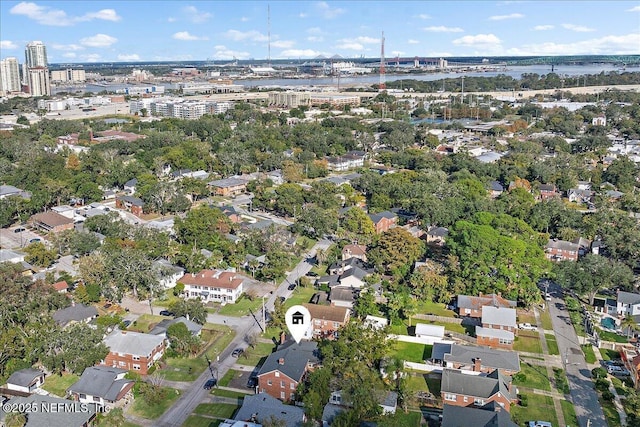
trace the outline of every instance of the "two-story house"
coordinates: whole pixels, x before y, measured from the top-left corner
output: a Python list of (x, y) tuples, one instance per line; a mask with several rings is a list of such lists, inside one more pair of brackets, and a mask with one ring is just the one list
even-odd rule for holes
[(444, 369), (442, 373), (441, 390), (441, 395), (444, 404), (451, 405), (469, 407), (481, 407), (489, 403), (494, 402), (502, 407), (509, 412), (511, 404), (517, 401), (517, 394), (515, 389), (511, 383), (511, 378), (502, 374), (497, 370), (485, 375), (469, 375), (456, 370)]
[(226, 179), (215, 180), (208, 183), (209, 186), (213, 188), (214, 194), (222, 196), (232, 196), (243, 193), (245, 190), (246, 192), (247, 181), (243, 179), (235, 178), (224, 178)]
[(631, 316), (640, 316), (640, 294), (622, 291), (618, 291), (616, 302), (617, 303), (616, 308), (618, 316), (622, 317)]
[(517, 306), (517, 302), (512, 300), (508, 300), (502, 297), (501, 294), (493, 294), (483, 295), (481, 292), (479, 296), (458, 295), (457, 297), (456, 310), (458, 315), (461, 316), (481, 319), (482, 315), (482, 307), (487, 306), (510, 308), (514, 308)]
[(74, 220), (53, 211), (49, 211), (36, 214), (31, 217), (29, 221), (33, 227), (41, 230), (45, 232), (57, 233), (74, 228)]
[(98, 407), (100, 411), (107, 412), (114, 408), (125, 404), (133, 398), (132, 389), (135, 383), (133, 380), (125, 379), (128, 370), (107, 366), (92, 366), (85, 369), (79, 380), (67, 389), (67, 393), (71, 395), (73, 399), (82, 403), (93, 403)]
[(517, 332), (516, 310), (512, 308), (497, 307), (491, 306), (482, 306), (482, 326), (476, 326), (476, 335), (478, 345), (484, 345), (493, 348), (502, 348), (511, 349)]
[(273, 397), (282, 401), (287, 401), (294, 400), (296, 389), (299, 383), (303, 381), (306, 374), (318, 364), (317, 345), (316, 341), (302, 341), (299, 343), (290, 342), (284, 344), (274, 352), (268, 356), (257, 375), (259, 392), (268, 394)]
[(144, 206), (144, 201), (137, 197), (126, 195), (121, 196), (116, 196), (116, 208), (122, 209), (127, 211), (140, 218), (143, 214)]
[(443, 407), (441, 427), (460, 427), (464, 426), (483, 427), (519, 427), (516, 423), (511, 420), (510, 413), (503, 408), (498, 404), (492, 402), (481, 407), (467, 407), (445, 404)]
[(311, 304), (303, 304), (309, 311), (311, 315), (311, 324), (309, 329), (306, 334), (307, 338), (318, 337), (332, 339), (336, 337), (339, 329), (349, 321), (350, 315), (350, 310), (345, 307), (331, 306)]
[(577, 261), (579, 256), (580, 246), (578, 243), (574, 243), (567, 241), (555, 239), (550, 239), (545, 247), (545, 257), (551, 261), (557, 262), (566, 260), (571, 261)]
[(447, 368), (474, 372), (489, 373), (495, 370), (499, 370), (502, 374), (510, 376), (520, 372), (520, 362), (518, 352), (512, 351), (495, 349), (488, 347), (443, 343), (435, 343), (433, 346), (431, 359), (434, 363), (438, 363)]
[(544, 200), (546, 200), (560, 197), (560, 193), (557, 190), (556, 186), (553, 184), (541, 184), (539, 187), (540, 195), (539, 199)]
[(163, 355), (166, 347), (164, 335), (154, 335), (142, 333), (126, 331), (121, 331), (117, 329), (110, 334), (103, 341), (110, 351), (101, 363), (103, 365), (134, 371), (142, 375), (146, 375), (148, 371)]
[(350, 245), (345, 245), (342, 251), (342, 261), (352, 258), (360, 259), (361, 261), (366, 262), (367, 260), (367, 249), (365, 245), (353, 244), (348, 244)]
[(377, 234), (380, 234), (387, 231), (392, 228), (396, 227), (397, 223), (397, 215), (392, 212), (388, 211), (368, 215), (374, 224), (374, 227)]
[(244, 278), (235, 272), (219, 270), (209, 270), (205, 269), (197, 273), (189, 273), (182, 276), (177, 282), (185, 284), (184, 293), (185, 297), (190, 298), (199, 298), (205, 302), (235, 303), (243, 292), (243, 286)]

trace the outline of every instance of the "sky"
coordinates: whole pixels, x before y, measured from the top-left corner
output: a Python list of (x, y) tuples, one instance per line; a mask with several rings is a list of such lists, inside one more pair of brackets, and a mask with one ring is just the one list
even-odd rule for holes
[(38, 40), (45, 42), (50, 63), (165, 61), (256, 59), (288, 59), (295, 60), (337, 55), (344, 57), (380, 57), (382, 32), (384, 32), (386, 57), (516, 56), (589, 55), (640, 54), (640, 1), (480, 1), (219, 1), (16, 1), (0, 0), (0, 58), (15, 56), (24, 62), (24, 47), (29, 41)]

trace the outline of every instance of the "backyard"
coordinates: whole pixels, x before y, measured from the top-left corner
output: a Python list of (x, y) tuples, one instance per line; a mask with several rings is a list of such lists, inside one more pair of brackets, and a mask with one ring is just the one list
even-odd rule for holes
[(432, 346), (423, 344), (398, 341), (393, 343), (394, 349), (389, 353), (393, 356), (405, 361), (421, 363), (425, 360), (431, 358)]
[(66, 396), (66, 390), (73, 384), (79, 380), (79, 376), (75, 374), (65, 373), (61, 375), (57, 374), (46, 376), (44, 384), (42, 387), (45, 390), (57, 396), (62, 397)]
[(174, 389), (167, 387), (163, 387), (167, 396), (156, 404), (150, 405), (142, 398), (136, 398), (127, 411), (133, 415), (152, 420), (159, 417), (177, 400), (180, 395), (179, 390)]
[(550, 422), (553, 426), (557, 426), (558, 422), (552, 397), (530, 393), (524, 393), (520, 396), (526, 396), (527, 406), (513, 405), (511, 407), (512, 421), (521, 426), (530, 420), (540, 420)]
[(538, 365), (534, 365), (527, 363), (521, 363), (521, 371), (513, 376), (513, 384), (522, 387), (550, 391), (549, 378), (545, 366)]
[(539, 336), (537, 331), (527, 331), (519, 330), (513, 348), (515, 351), (533, 353), (542, 353), (542, 348)]

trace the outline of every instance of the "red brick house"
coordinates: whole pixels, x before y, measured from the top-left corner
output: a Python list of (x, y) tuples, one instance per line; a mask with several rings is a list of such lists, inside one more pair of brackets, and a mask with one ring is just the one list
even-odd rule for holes
[(350, 310), (345, 307), (319, 305), (315, 304), (303, 304), (310, 312), (312, 321), (311, 330), (312, 328), (311, 335), (314, 337), (321, 337), (331, 339), (335, 337), (339, 328), (346, 324), (349, 320), (350, 316)]
[(510, 412), (510, 404), (517, 402), (516, 392), (515, 387), (512, 387), (511, 378), (502, 374), (497, 369), (487, 375), (469, 375), (456, 370), (444, 369), (442, 373), (441, 392), (441, 396), (444, 404), (468, 407), (480, 407), (492, 402), (494, 402), (502, 407), (508, 412)]
[(557, 190), (556, 186), (552, 184), (541, 184), (539, 188), (540, 194), (539, 198), (542, 200), (546, 200), (560, 197), (560, 193)]
[(545, 255), (548, 260), (556, 262), (568, 260), (569, 261), (577, 261), (579, 256), (580, 246), (579, 244), (557, 239), (550, 239), (545, 247)]
[(56, 283), (55, 283), (52, 285), (55, 290), (59, 293), (67, 293), (68, 289), (68, 285), (66, 281), (61, 281)]
[(482, 306), (482, 326), (477, 326), (476, 330), (477, 344), (495, 348), (512, 349), (515, 336), (517, 332), (516, 311), (514, 308), (510, 308), (489, 306)]
[(161, 358), (166, 347), (165, 341), (164, 337), (155, 335), (126, 331), (116, 330), (102, 340), (110, 351), (101, 363), (103, 365), (115, 367), (136, 372), (142, 375), (146, 375), (153, 364)]
[(209, 186), (213, 187), (214, 191), (216, 195), (225, 196), (231, 196), (243, 193), (246, 189), (247, 181), (242, 179), (234, 178), (227, 178), (225, 179), (215, 180), (208, 183)]
[(144, 201), (139, 198), (131, 196), (116, 196), (116, 208), (122, 209), (127, 211), (138, 217), (142, 216), (143, 212), (144, 205)]
[(369, 214), (370, 219), (373, 221), (377, 235), (387, 231), (391, 228), (394, 228), (397, 224), (397, 215), (389, 211), (385, 211), (375, 214)]
[(295, 392), (298, 384), (304, 380), (306, 374), (318, 364), (317, 349), (317, 343), (313, 341), (302, 341), (298, 344), (291, 342), (284, 344), (277, 350), (269, 355), (262, 366), (258, 374), (258, 392), (263, 392), (268, 394), (273, 397), (282, 401), (290, 401), (295, 399)]
[(53, 211), (49, 211), (33, 215), (30, 220), (32, 226), (46, 232), (57, 233), (74, 228), (74, 224), (73, 219), (67, 217)]
[(517, 306), (517, 302), (503, 298), (500, 294), (493, 294), (485, 295), (481, 294), (477, 296), (458, 295), (457, 300), (457, 311), (459, 316), (471, 317), (481, 319), (482, 315), (482, 307), (487, 306), (510, 308), (514, 308)]

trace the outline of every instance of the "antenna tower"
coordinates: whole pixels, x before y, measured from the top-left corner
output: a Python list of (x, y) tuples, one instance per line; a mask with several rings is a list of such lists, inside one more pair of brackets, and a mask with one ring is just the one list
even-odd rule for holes
[(270, 6), (268, 3), (268, 59), (268, 65), (270, 68), (271, 64), (271, 34), (270, 29), (271, 31), (270, 11)]
[(385, 90), (386, 88), (385, 64), (384, 43), (385, 45), (384, 31), (382, 31), (381, 46), (380, 70), (380, 72), (379, 90)]

